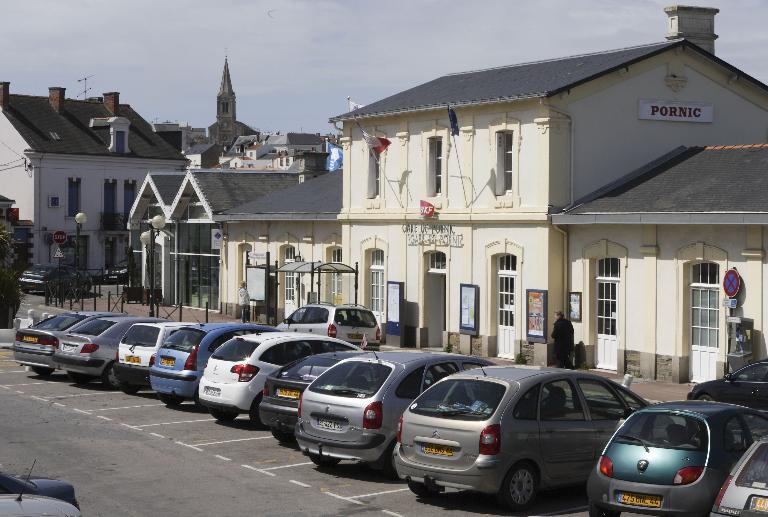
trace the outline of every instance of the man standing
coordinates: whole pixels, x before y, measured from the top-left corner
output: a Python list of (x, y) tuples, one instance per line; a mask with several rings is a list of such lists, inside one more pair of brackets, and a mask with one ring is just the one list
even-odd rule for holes
[(241, 319), (243, 323), (248, 323), (250, 320), (250, 298), (246, 286), (246, 282), (241, 282), (240, 290), (239, 288), (238, 292), (239, 302), (241, 306)]
[(571, 361), (571, 357), (574, 347), (574, 330), (570, 321), (565, 319), (563, 311), (555, 311), (556, 320), (553, 326), (553, 331), (551, 336), (554, 340), (555, 354), (557, 362), (557, 366), (561, 368), (574, 369), (574, 365)]

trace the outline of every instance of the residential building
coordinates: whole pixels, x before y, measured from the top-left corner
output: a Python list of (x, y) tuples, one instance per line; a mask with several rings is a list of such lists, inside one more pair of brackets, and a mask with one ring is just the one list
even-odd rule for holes
[(184, 151), (184, 154), (189, 161), (188, 168), (191, 169), (211, 168), (217, 166), (223, 149), (220, 145), (209, 143), (199, 143), (201, 144), (196, 144)]

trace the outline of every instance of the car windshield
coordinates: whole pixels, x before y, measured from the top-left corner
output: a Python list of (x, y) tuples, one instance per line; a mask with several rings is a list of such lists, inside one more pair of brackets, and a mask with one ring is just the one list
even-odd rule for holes
[(249, 358), (259, 345), (260, 343), (239, 338), (235, 338), (228, 341), (218, 348), (211, 358), (221, 360), (235, 362), (244, 360)]
[(199, 345), (206, 334), (203, 330), (188, 328), (183, 328), (174, 332), (167, 338), (163, 344), (163, 348), (171, 349), (180, 351), (189, 352), (194, 348)]
[(352, 398), (366, 398), (376, 394), (393, 370), (390, 366), (380, 363), (356, 361), (344, 362), (331, 368), (318, 377), (310, 387), (310, 391)]
[(736, 486), (751, 487), (765, 489), (768, 484), (768, 443), (764, 443), (759, 445), (743, 467), (736, 480)]
[(116, 321), (97, 318), (83, 323), (77, 326), (76, 330), (73, 331), (78, 334), (92, 336), (96, 336), (100, 335), (112, 326), (116, 324)]
[(42, 265), (37, 266), (33, 266), (29, 269), (23, 273), (30, 274), (43, 275), (53, 270), (54, 268), (50, 266)]
[(418, 397), (410, 407), (410, 411), (417, 414), (441, 418), (447, 418), (463, 420), (486, 420), (491, 417), (496, 410), (507, 389), (504, 385), (494, 382), (471, 379), (451, 379), (438, 383)]
[(342, 308), (338, 308), (335, 313), (334, 322), (338, 325), (344, 326), (363, 327), (372, 328), (376, 326), (376, 320), (374, 316), (370, 311), (358, 309)]
[(134, 325), (128, 330), (121, 343), (131, 346), (154, 347), (157, 341), (157, 338), (160, 331), (158, 327), (142, 325)]
[(634, 413), (621, 427), (614, 438), (615, 443), (627, 444), (658, 448), (698, 451), (706, 451), (708, 444), (708, 435), (707, 428), (704, 422), (698, 418), (673, 412), (652, 411)]
[(276, 376), (280, 379), (297, 380), (312, 381), (332, 366), (344, 358), (342, 355), (335, 357), (327, 357), (309, 356), (294, 362), (281, 369)]
[(50, 330), (59, 331), (68, 329), (77, 323), (87, 318), (85, 315), (77, 314), (60, 314), (42, 321), (30, 328), (40, 330)]

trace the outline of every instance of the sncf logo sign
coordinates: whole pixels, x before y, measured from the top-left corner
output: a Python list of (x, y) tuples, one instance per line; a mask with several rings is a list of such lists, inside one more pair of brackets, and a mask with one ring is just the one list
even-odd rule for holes
[(710, 104), (694, 102), (677, 101), (639, 100), (639, 119), (680, 122), (709, 123), (713, 122), (713, 106)]

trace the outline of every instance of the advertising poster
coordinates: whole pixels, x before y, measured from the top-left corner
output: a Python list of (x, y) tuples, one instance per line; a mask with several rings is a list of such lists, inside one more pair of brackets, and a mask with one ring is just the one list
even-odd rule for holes
[(547, 290), (540, 290), (531, 289), (526, 291), (527, 307), (527, 337), (529, 341), (538, 342), (546, 342), (548, 320), (547, 319)]
[(569, 307), (568, 320), (575, 322), (581, 322), (582, 302), (582, 292), (569, 292)]
[(460, 314), (460, 333), (478, 336), (479, 328), (478, 308), (479, 294), (479, 286), (468, 284), (460, 284), (460, 302), (459, 306)]

